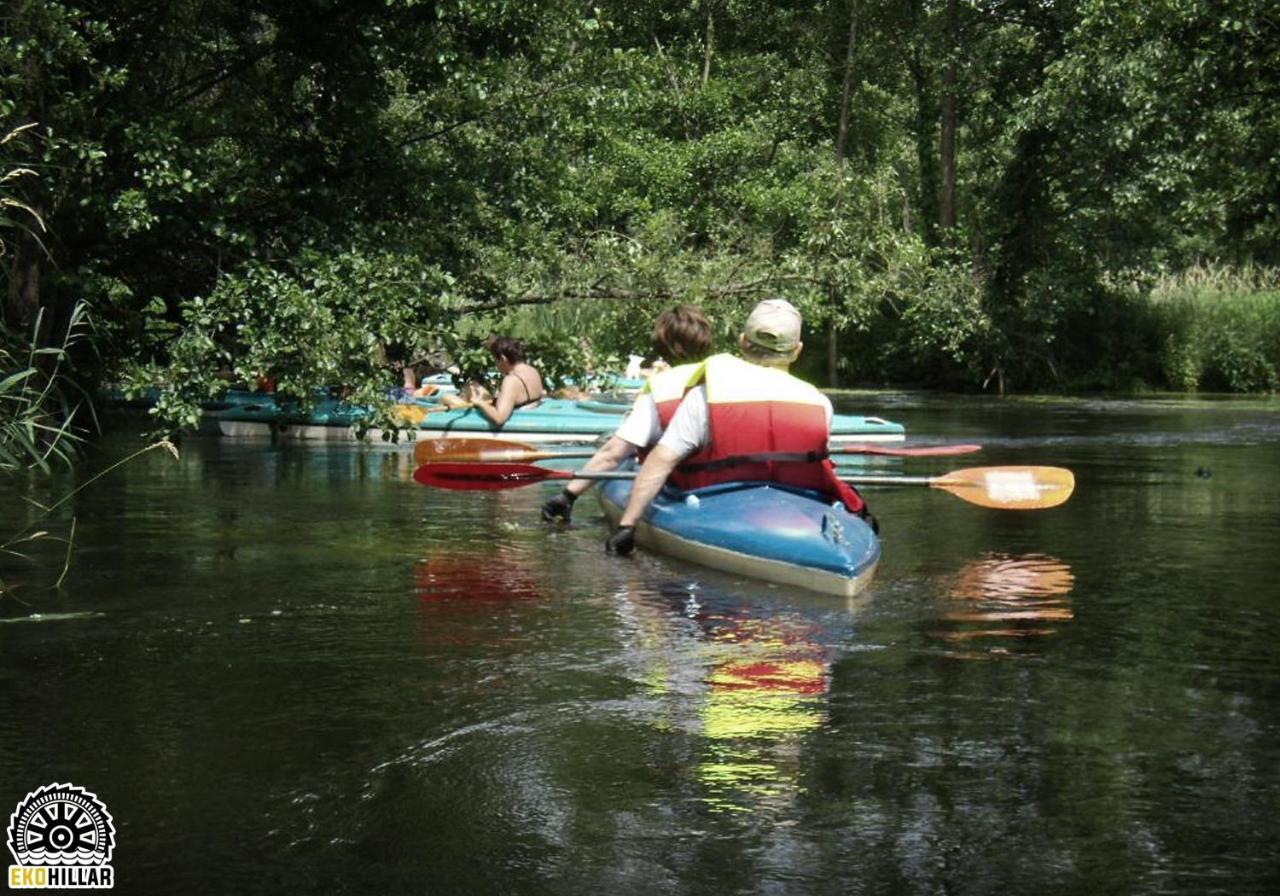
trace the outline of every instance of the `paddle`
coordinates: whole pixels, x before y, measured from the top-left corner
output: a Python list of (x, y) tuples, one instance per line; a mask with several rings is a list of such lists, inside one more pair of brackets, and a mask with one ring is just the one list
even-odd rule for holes
[(450, 409), (444, 406), (424, 407), (420, 405), (408, 404), (398, 404), (394, 412), (400, 421), (411, 426), (417, 426), (430, 414)]
[[(592, 457), (595, 450), (544, 451), (526, 443), (495, 439), (443, 438), (420, 441), (414, 447), (415, 460), (418, 464), (446, 462), (483, 462), (524, 463), (547, 459)], [(980, 451), (981, 445), (967, 444), (914, 447), (898, 447), (864, 444), (831, 445), (830, 454), (853, 454), (913, 457), (962, 455)]]
[[(925, 485), (945, 491), (973, 504), (996, 509), (1026, 510), (1050, 508), (1066, 502), (1074, 488), (1074, 477), (1069, 469), (1043, 466), (1005, 466), (961, 469), (937, 476), (856, 476), (840, 477), (843, 481), (859, 485)], [(582, 472), (553, 470), (528, 464), (506, 463), (460, 463), (441, 462), (420, 465), (413, 476), (419, 484), (454, 490), (499, 490), (516, 488), (547, 480), (586, 479), (634, 479), (635, 472)]]

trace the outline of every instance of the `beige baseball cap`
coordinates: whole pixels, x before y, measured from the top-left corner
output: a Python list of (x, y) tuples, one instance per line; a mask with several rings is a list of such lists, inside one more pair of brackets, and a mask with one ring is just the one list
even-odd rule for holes
[(769, 299), (758, 303), (749, 316), (743, 330), (743, 334), (747, 341), (760, 348), (780, 354), (791, 352), (800, 343), (802, 320), (799, 311), (788, 301), (781, 299)]

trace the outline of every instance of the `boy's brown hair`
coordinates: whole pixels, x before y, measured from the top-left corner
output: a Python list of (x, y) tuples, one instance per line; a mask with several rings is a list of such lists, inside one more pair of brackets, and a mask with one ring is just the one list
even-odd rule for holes
[(658, 354), (673, 365), (702, 360), (709, 354), (712, 340), (711, 324), (701, 309), (691, 305), (678, 305), (661, 313), (655, 323), (653, 333), (654, 347)]

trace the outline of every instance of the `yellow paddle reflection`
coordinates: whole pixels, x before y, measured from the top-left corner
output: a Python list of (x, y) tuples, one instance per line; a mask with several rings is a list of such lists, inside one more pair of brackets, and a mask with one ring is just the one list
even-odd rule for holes
[(676, 729), (701, 738), (693, 769), (700, 800), (713, 811), (728, 813), (756, 812), (789, 805), (798, 791), (805, 735), (825, 724), (830, 670), (838, 635), (795, 611), (749, 607), (690, 587), (687, 592), (657, 600), (657, 595), (629, 592), (626, 609), (648, 665), (642, 678), (651, 695), (673, 713), (662, 712), (653, 721), (661, 730)]
[(947, 602), (941, 619), (953, 626), (935, 633), (949, 642), (969, 644), (976, 651), (981, 646), (986, 651), (962, 654), (970, 658), (986, 658), (989, 654), (1007, 652), (1011, 643), (1051, 635), (1074, 617), (1069, 598), (1074, 585), (1074, 575), (1066, 563), (1052, 556), (1037, 554), (1014, 555), (992, 554), (967, 564), (947, 579), (942, 590)]
[(724, 811), (749, 811), (771, 803), (786, 804), (797, 790), (803, 734), (820, 726), (826, 719), (824, 699), (828, 684), (828, 661), (816, 643), (803, 647), (767, 637), (748, 646), (753, 657), (727, 661), (713, 668), (707, 680), (708, 690), (702, 715), (705, 744), (697, 775), (704, 785), (704, 799), (710, 807)]

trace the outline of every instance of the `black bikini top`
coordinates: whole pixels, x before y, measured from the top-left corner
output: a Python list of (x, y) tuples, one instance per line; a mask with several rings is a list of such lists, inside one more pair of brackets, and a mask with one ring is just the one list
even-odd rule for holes
[(507, 375), (515, 376), (522, 386), (526, 394), (526, 399), (520, 402), (513, 404), (513, 410), (527, 406), (536, 404), (541, 401), (543, 395), (535, 399), (531, 397), (531, 392), (527, 383), (523, 378), (513, 372)]

